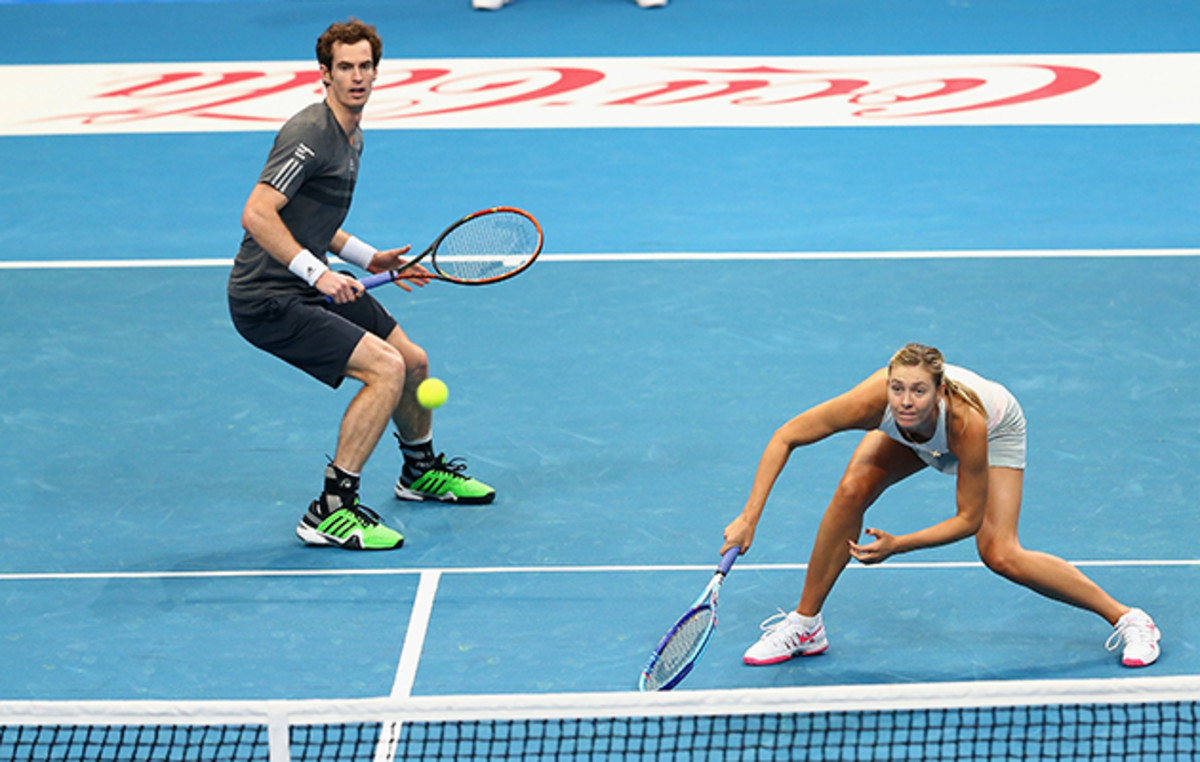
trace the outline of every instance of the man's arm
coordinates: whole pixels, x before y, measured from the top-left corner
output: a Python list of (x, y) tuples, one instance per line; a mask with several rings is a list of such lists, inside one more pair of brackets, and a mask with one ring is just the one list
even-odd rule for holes
[(242, 226), (264, 250), (277, 260), (336, 302), (341, 303), (352, 301), (365, 291), (356, 279), (333, 271), (311, 252), (301, 246), (281, 218), (280, 211), (288, 202), (288, 197), (268, 184), (259, 181), (254, 187), (244, 207), (242, 215)]

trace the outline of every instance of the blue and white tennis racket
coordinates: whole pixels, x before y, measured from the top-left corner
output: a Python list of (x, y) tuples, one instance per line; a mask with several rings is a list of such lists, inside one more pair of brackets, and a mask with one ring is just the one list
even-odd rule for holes
[(722, 584), (740, 552), (739, 547), (733, 547), (725, 553), (712, 579), (689, 609), (676, 623), (658, 644), (639, 679), (638, 688), (642, 691), (663, 691), (672, 689), (686, 677), (703, 654), (717, 625), (717, 613), (718, 595)]

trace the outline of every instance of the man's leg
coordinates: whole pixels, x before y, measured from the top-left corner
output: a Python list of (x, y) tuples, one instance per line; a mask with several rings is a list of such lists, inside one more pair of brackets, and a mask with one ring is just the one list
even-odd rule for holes
[(388, 335), (387, 343), (402, 359), (406, 371), (400, 394), (391, 415), (404, 459), (404, 465), (394, 490), (397, 497), (404, 500), (454, 502), (469, 504), (491, 503), (495, 497), (495, 489), (465, 474), (465, 465), (459, 457), (447, 461), (433, 446), (432, 411), (421, 406), (417, 400), (416, 389), (428, 376), (428, 358), (425, 350), (411, 340), (398, 325)]
[(346, 375), (362, 382), (363, 386), (351, 401), (342, 419), (335, 456), (326, 469), (324, 492), (312, 504), (297, 530), (300, 537), (310, 544), (338, 546), (351, 549), (393, 549), (403, 545), (403, 536), (382, 524), (378, 515), (359, 503), (358, 496), (361, 470), (377, 444), (400, 400), (406, 374), (403, 357), (391, 345), (368, 332), (362, 336), (352, 353), (345, 371)]

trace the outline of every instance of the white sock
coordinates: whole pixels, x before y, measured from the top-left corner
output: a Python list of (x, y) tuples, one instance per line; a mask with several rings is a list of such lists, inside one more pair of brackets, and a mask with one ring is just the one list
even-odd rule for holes
[(819, 613), (813, 617), (802, 615), (794, 610), (788, 613), (788, 620), (795, 624), (808, 628), (815, 626), (821, 622), (821, 614)]

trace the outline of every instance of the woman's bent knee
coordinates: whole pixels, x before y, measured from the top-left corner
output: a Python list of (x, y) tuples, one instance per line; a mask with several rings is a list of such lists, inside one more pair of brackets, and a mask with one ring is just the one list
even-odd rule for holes
[(1019, 545), (1012, 542), (992, 541), (978, 543), (979, 554), (981, 559), (987, 568), (995, 573), (1008, 579), (1020, 579), (1020, 556), (1023, 551)]

